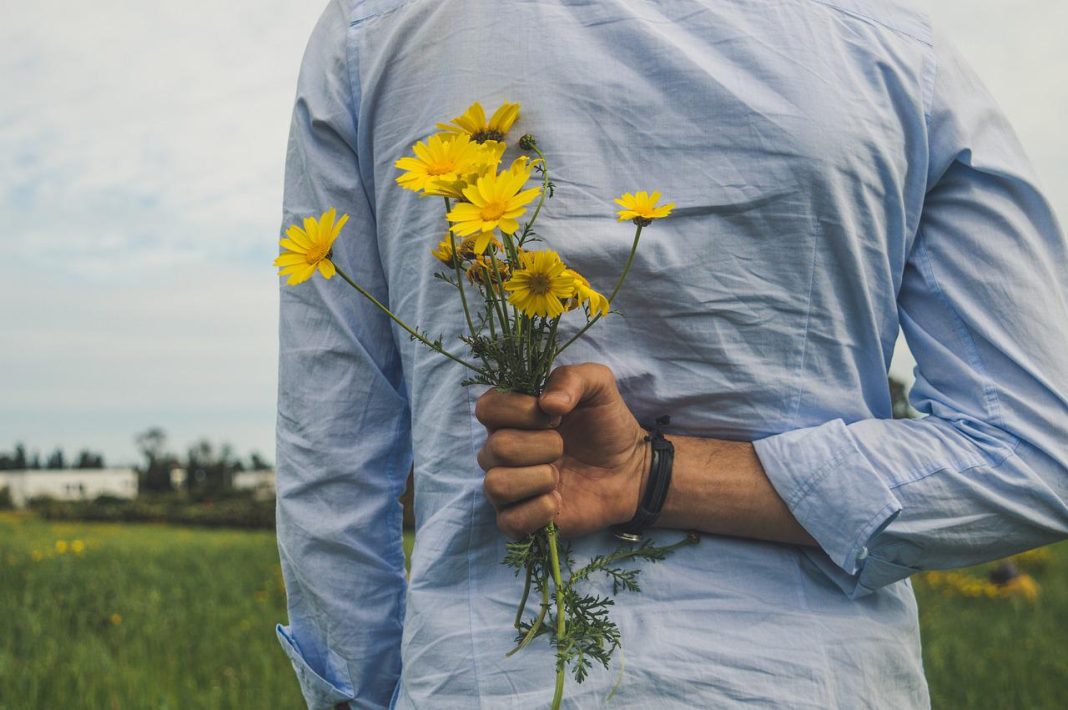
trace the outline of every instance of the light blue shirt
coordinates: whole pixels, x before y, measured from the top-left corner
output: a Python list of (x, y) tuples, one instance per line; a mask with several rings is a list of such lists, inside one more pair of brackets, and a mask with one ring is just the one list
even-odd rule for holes
[[(628, 191), (657, 189), (678, 206), (670, 218), (647, 227), (617, 309), (567, 352), (562, 362), (598, 361), (613, 368), (627, 403), (643, 424), (670, 413), (673, 433), (752, 441), (774, 487), (819, 549), (710, 535), (641, 572), (643, 593), (621, 593), (612, 612), (624, 641), (612, 667), (566, 687), (565, 708), (601, 708), (618, 680), (612, 708), (928, 708), (912, 573), (975, 564), (1068, 537), (1068, 246), (1010, 125), (977, 76), (920, 11), (893, 0), (340, 0), (329, 5), (311, 38), (300, 75), (287, 158), (283, 227), (333, 207), (352, 216), (334, 250), (335, 261), (398, 313), (462, 352), (463, 315), (447, 285), (435, 280), (432, 250), (444, 232), (440, 199), (423, 200), (395, 184), (395, 160), (477, 99), (490, 111), (505, 100), (523, 104), (511, 141), (531, 131), (549, 158), (556, 191), (539, 220), (539, 233), (598, 289), (609, 290), (624, 263), (633, 231), (615, 222), (613, 198)], [(281, 290), (277, 471), (279, 552), (289, 597), (289, 625), (276, 627), (310, 707), (457, 709), (547, 708), (553, 691), (553, 654), (544, 637), (507, 659), (521, 583), (501, 562), (505, 548), (474, 457), (486, 434), (472, 414), (481, 389), (461, 387), (464, 369), (410, 339), (339, 279), (316, 278)], [(918, 362), (911, 402), (924, 418), (893, 421), (886, 373), (900, 325)], [(413, 459), (418, 527), (409, 583), (404, 580), (399, 497)], [(574, 542), (579, 561), (616, 546), (605, 532)], [(674, 541), (678, 531), (656, 531), (656, 540)], [(563, 338), (579, 326), (565, 317)]]

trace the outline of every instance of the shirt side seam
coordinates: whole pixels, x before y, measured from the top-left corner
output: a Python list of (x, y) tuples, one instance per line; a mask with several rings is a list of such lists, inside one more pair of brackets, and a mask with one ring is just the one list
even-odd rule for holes
[[(979, 375), (983, 391), (986, 413), (993, 425), (1000, 428), (1004, 426), (999, 400), (996, 391), (981, 359), (976, 345), (967, 326), (944, 292), (934, 270), (932, 258), (926, 244), (925, 235), (921, 233), (916, 246), (919, 251), (921, 272), (939, 301), (949, 314), (954, 329), (963, 346), (968, 363)], [(1005, 432), (1013, 440), (1012, 447), (1016, 442), (1016, 438)]]
[(822, 222), (817, 218), (815, 222), (815, 227), (812, 244), (812, 257), (810, 261), (810, 273), (803, 333), (800, 355), (798, 364), (793, 375), (797, 383), (793, 402), (788, 413), (787, 425), (791, 425), (797, 421), (803, 392), (805, 388), (803, 374), (807, 352), (807, 344), (811, 321), (812, 301), (815, 279), (815, 266), (818, 253), (819, 240), (823, 238), (823, 231)]

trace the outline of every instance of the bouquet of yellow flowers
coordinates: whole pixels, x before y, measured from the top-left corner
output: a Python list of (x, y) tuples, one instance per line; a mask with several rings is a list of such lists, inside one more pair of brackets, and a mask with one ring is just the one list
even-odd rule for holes
[[(659, 205), (660, 192), (628, 192), (614, 201), (620, 206), (618, 221), (632, 221), (636, 227), (629, 255), (609, 296), (605, 297), (553, 250), (532, 248), (541, 240), (533, 229), (545, 202), (554, 192), (546, 159), (531, 134), (517, 140), (522, 153), (501, 170), (507, 146), (506, 137), (519, 117), (520, 105), (505, 102), (489, 118), (477, 101), (463, 115), (436, 126), (441, 131), (412, 146), (412, 155), (398, 159), (394, 165), (403, 172), (395, 181), (405, 189), (442, 199), (445, 223), (442, 236), (431, 250), (443, 269), (434, 275), (459, 296), (467, 330), (460, 337), (470, 354), (457, 355), (393, 314), (332, 261), (332, 246), (348, 218), (330, 209), (319, 218), (307, 217), (303, 226), (291, 225), (280, 243), (285, 250), (274, 262), (291, 285), (303, 282), (318, 272), (327, 280), (338, 274), (413, 337), (472, 372), (463, 384), (487, 384), (502, 390), (538, 396), (545, 386), (556, 358), (591, 326), (607, 314), (628, 273), (644, 227), (670, 214), (674, 204)], [(515, 619), (516, 645), (509, 656), (546, 633), (556, 650), (556, 685), (552, 708), (560, 707), (566, 669), (570, 666), (577, 681), (584, 680), (593, 659), (607, 667), (612, 652), (620, 645), (619, 630), (606, 613), (613, 599), (581, 594), (576, 586), (596, 573), (609, 577), (614, 591), (639, 591), (636, 569), (620, 568), (620, 563), (637, 560), (660, 561), (677, 546), (697, 542), (692, 535), (671, 546), (627, 545), (577, 568), (567, 546), (560, 544), (553, 523), (528, 538), (508, 544), (504, 562), (525, 578)], [(557, 332), (561, 319), (574, 312), (586, 321), (567, 342), (558, 343)], [(524, 616), (532, 589), (541, 599), (536, 613), (528, 619)], [(530, 218), (519, 224), (533, 203)]]

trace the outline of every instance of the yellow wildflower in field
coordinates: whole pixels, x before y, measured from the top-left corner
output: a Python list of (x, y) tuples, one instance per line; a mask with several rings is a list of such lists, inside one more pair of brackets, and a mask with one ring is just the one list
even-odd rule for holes
[(80, 554), (84, 552), (85, 548), (85, 544), (82, 540), (76, 539), (71, 544), (71, 551), (76, 554)]
[(282, 247), (287, 250), (276, 258), (274, 265), (280, 267), (279, 275), (289, 275), (288, 285), (299, 284), (311, 277), (317, 269), (328, 280), (337, 272), (331, 260), (333, 244), (348, 219), (347, 213), (335, 222), (336, 210), (332, 207), (317, 220), (313, 217), (305, 217), (303, 229), (293, 224), (286, 230), (287, 237), (279, 242)]
[(574, 279), (575, 296), (564, 305), (569, 310), (576, 308), (584, 303), (588, 303), (590, 315), (599, 315), (603, 316), (609, 314), (610, 304), (606, 297), (592, 288), (587, 279), (577, 272), (568, 268), (564, 273)]
[(625, 209), (618, 211), (618, 221), (632, 220), (640, 226), (647, 225), (653, 220), (668, 216), (674, 207), (674, 203), (658, 206), (657, 204), (662, 194), (658, 191), (651, 194), (644, 191), (634, 193), (626, 193), (614, 201)]
[(485, 112), (480, 103), (476, 101), (462, 115), (455, 118), (449, 123), (438, 123), (437, 128), (443, 131), (460, 135), (469, 135), (474, 141), (481, 143), (488, 141), (501, 141), (510, 129), (519, 116), (520, 104), (506, 102), (496, 109), (491, 118), (487, 121)]
[(466, 135), (451, 136), (447, 134), (436, 134), (429, 137), (425, 143), (421, 141), (411, 146), (415, 156), (406, 156), (396, 161), (394, 166), (406, 172), (395, 179), (400, 186), (416, 192), (422, 192), (434, 189), (437, 182), (449, 183), (460, 179), (467, 174), (479, 172), (480, 167), (486, 159), (486, 153), (480, 145), (474, 142)]
[(1036, 600), (1039, 593), (1039, 588), (1037, 584), (1031, 576), (1027, 574), (1019, 574), (1001, 586), (1001, 592), (1003, 596), (1021, 596), (1030, 601)]
[(516, 270), (512, 276), (503, 286), (510, 293), (508, 301), (529, 317), (537, 316), (553, 318), (560, 315), (564, 312), (563, 300), (572, 297), (575, 292), (575, 283), (573, 278), (566, 274), (567, 269), (556, 252), (550, 250), (533, 252), (523, 252), (520, 256), (524, 267)]
[(109, 616), (109, 621), (111, 624), (116, 626), (121, 624), (123, 620), (122, 615), (118, 613), (114, 613)]
[(446, 216), (447, 220), (455, 223), (450, 229), (460, 237), (478, 233), (474, 249), (481, 254), (492, 238), (494, 229), (498, 229), (507, 234), (514, 234), (520, 226), (516, 219), (526, 211), (526, 206), (541, 193), (541, 187), (522, 189), (530, 176), (529, 168), (514, 172), (510, 170), (493, 175), (488, 174), (478, 179), (476, 184), (465, 189), (463, 193), (469, 202), (456, 205)]
[(34, 549), (31, 554), (34, 561), (41, 561), (44, 557), (44, 553), (37, 549)]
[(66, 540), (56, 540), (54, 546), (57, 553), (62, 555), (66, 553), (68, 549), (68, 544)]

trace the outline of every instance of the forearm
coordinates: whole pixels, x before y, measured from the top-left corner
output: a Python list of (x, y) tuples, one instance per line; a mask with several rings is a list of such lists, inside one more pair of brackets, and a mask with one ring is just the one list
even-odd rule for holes
[(675, 453), (671, 484), (657, 527), (693, 530), (714, 534), (757, 539), (792, 544), (816, 546), (816, 542), (796, 520), (770, 483), (752, 445), (746, 442), (668, 435), (667, 439), (674, 445)]

